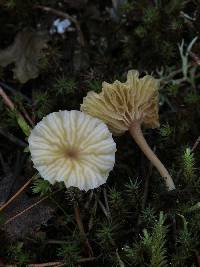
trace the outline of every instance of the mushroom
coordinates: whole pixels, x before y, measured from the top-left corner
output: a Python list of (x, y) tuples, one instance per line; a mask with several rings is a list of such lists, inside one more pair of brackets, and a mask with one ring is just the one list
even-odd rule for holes
[(158, 105), (158, 95), (159, 81), (148, 74), (142, 78), (139, 78), (139, 73), (135, 70), (130, 70), (127, 75), (127, 81), (123, 83), (117, 80), (112, 85), (104, 81), (102, 85), (102, 91), (98, 94), (94, 92), (90, 91), (83, 100), (83, 104), (81, 106), (81, 110), (104, 121), (108, 126), (108, 127), (114, 135), (120, 135), (128, 130), (138, 145), (147, 157), (157, 169), (162, 177), (165, 179), (166, 185), (169, 190), (175, 189), (175, 186), (170, 174), (149, 146), (146, 141), (141, 130), (141, 125), (151, 128), (155, 128), (159, 126)]
[(67, 187), (73, 186), (86, 191), (97, 187), (106, 182), (109, 173), (113, 168), (115, 160), (116, 145), (108, 128), (102, 121), (80, 111), (73, 110), (71, 111), (65, 111), (53, 112), (42, 119), (32, 130), (28, 140), (33, 163), (35, 167), (43, 178), (53, 184), (57, 181), (63, 181)]

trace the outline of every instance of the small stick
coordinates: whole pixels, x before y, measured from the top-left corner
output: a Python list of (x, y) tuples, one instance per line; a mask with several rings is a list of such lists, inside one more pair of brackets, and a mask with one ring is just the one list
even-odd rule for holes
[[(2, 88), (0, 86), (0, 95), (3, 99), (6, 105), (13, 111), (15, 108), (14, 104), (7, 94), (6, 94)], [(18, 111), (17, 112), (18, 118), (22, 119), (25, 123), (25, 120), (21, 113)], [(34, 124), (30, 118), (29, 116), (29, 120), (31, 121), (31, 125), (34, 126)]]
[(85, 238), (86, 240), (86, 235), (85, 233), (83, 224), (81, 219), (80, 210), (77, 203), (74, 204), (74, 209), (75, 217), (80, 233), (84, 240)]
[(36, 126), (35, 125), (33, 121), (28, 114), (24, 107), (22, 105), (21, 109), (25, 117), (32, 127)]
[(108, 219), (110, 219), (109, 215), (105, 207), (101, 201), (100, 200), (98, 196), (96, 195), (97, 202), (98, 202), (103, 212)]
[(28, 264), (27, 267), (43, 267), (54, 266), (54, 267), (58, 265), (63, 264), (63, 262), (48, 262), (46, 263), (42, 263), (38, 264), (40, 263), (34, 264)]
[(9, 91), (15, 95), (19, 94), (22, 98), (23, 98), (30, 104), (32, 104), (32, 100), (25, 95), (19, 91), (16, 90), (10, 86), (1, 81), (0, 82), (0, 86)]
[[(50, 267), (50, 266), (52, 267), (65, 266), (64, 262), (49, 262), (45, 263), (41, 263), (31, 264), (25, 265), (28, 267)], [(76, 262), (78, 263), (76, 264), (88, 262), (96, 260), (96, 257), (91, 257), (89, 258), (82, 258)], [(16, 265), (1, 265), (0, 263), (0, 267), (16, 267)]]
[(77, 202), (75, 202), (74, 207), (75, 218), (80, 232), (81, 237), (82, 237), (85, 242), (85, 245), (88, 251), (88, 255), (89, 257), (93, 255), (93, 251), (87, 238), (84, 228), (83, 223), (81, 219), (80, 210), (78, 206)]
[(200, 135), (196, 140), (191, 150), (193, 153), (194, 151), (200, 142)]
[(43, 201), (47, 199), (49, 196), (47, 196), (41, 199), (35, 203), (29, 206), (29, 207), (22, 211), (18, 213), (9, 219), (3, 224), (6, 225), (14, 220), (18, 217), (22, 215), (39, 204)]
[(110, 211), (108, 201), (107, 195), (106, 188), (103, 188), (103, 194), (104, 196), (105, 204), (107, 211), (108, 216), (110, 217)]
[(96, 257), (92, 257), (88, 258), (83, 258), (77, 261), (77, 263), (81, 263), (88, 262), (96, 260)]
[(3, 210), (12, 202), (25, 190), (23, 189), (26, 189), (29, 184), (36, 178), (39, 177), (39, 174), (34, 174), (19, 190), (4, 204), (0, 207), (0, 212)]
[(62, 190), (63, 189), (59, 189), (55, 191), (50, 195), (46, 196), (42, 198), (38, 201), (28, 207), (22, 211), (18, 213), (12, 217), (7, 220), (4, 224), (5, 225), (6, 225), (14, 220), (18, 217), (22, 215), (36, 206), (42, 202), (47, 199), (51, 196)]
[(92, 229), (93, 225), (94, 218), (96, 214), (97, 206), (97, 200), (95, 197), (95, 202), (93, 208), (92, 206), (92, 210), (88, 225), (88, 230), (90, 231)]
[[(12, 110), (16, 109), (15, 108), (14, 103), (12, 101), (1, 87), (0, 88), (0, 94), (4, 101), (7, 106)], [(22, 111), (24, 114), (26, 118), (33, 127), (34, 125), (34, 124), (30, 117), (27, 113), (25, 109), (22, 107)], [(19, 114), (21, 115), (20, 112)]]
[[(53, 267), (58, 266), (63, 266), (63, 263), (65, 262), (48, 262), (46, 263), (30, 264), (27, 265), (27, 267), (42, 267), (55, 266)], [(88, 262), (96, 260), (96, 257), (92, 257), (88, 258), (83, 258), (77, 261), (77, 264), (82, 263)], [(5, 265), (6, 267), (9, 265)]]
[(87, 201), (84, 206), (84, 209), (88, 209), (89, 207), (89, 205), (92, 199), (94, 194), (93, 190), (91, 190), (90, 194)]
[(0, 95), (3, 99), (6, 105), (12, 110), (16, 109), (15, 108), (13, 102), (11, 100), (0, 86)]
[(34, 174), (19, 190), (4, 204), (0, 207), (0, 212), (4, 210), (7, 206), (17, 198), (27, 187), (35, 178), (39, 177), (39, 174)]

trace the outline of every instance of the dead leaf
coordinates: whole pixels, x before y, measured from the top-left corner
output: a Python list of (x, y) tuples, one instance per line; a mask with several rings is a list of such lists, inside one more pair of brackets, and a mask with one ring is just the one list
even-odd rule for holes
[[(48, 200), (48, 197), (42, 200), (39, 196), (34, 196), (28, 192), (28, 188), (24, 191), (0, 213), (1, 217), (5, 223), (1, 225), (3, 229), (8, 235), (9, 239), (14, 240), (23, 238), (27, 235), (31, 235), (40, 229), (41, 225), (45, 225), (49, 219), (53, 216), (54, 209)], [(15, 167), (9, 167), (9, 173), (6, 169), (5, 175), (1, 175), (0, 180), (0, 204), (2, 205), (6, 202), (27, 182), (27, 178), (24, 178), (24, 176), (15, 175)], [(19, 166), (16, 168), (23, 170), (24, 165), (26, 161), (20, 158)]]
[[(4, 229), (8, 234), (9, 238), (13, 240), (20, 239), (24, 238), (27, 235), (33, 235), (36, 230), (40, 229), (41, 225), (45, 225), (50, 218), (52, 217), (54, 209), (50, 206), (48, 201), (39, 202), (41, 198), (37, 197), (30, 197), (24, 192), (13, 204), (9, 206), (4, 215), (4, 219), (9, 223), (6, 223)], [(15, 216), (19, 214), (19, 216)]]
[(22, 83), (26, 83), (28, 80), (36, 78), (39, 75), (40, 63), (41, 58), (45, 55), (41, 52), (46, 46), (49, 39), (48, 34), (45, 32), (40, 31), (36, 31), (29, 29), (25, 29), (18, 33), (15, 38), (14, 43), (5, 49), (0, 51), (0, 66), (6, 67), (6, 66), (14, 62), (15, 66), (13, 70), (14, 78), (18, 79)]

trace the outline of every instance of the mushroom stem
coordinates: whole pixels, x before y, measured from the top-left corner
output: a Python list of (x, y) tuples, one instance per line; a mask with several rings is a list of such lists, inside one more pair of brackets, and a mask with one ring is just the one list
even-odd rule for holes
[(175, 188), (175, 186), (172, 178), (169, 173), (165, 167), (158, 158), (149, 146), (146, 141), (143, 135), (141, 128), (141, 124), (138, 122), (134, 122), (129, 129), (129, 131), (131, 135), (137, 144), (139, 146), (146, 156), (152, 163), (157, 169), (162, 177), (165, 179), (166, 187), (167, 185), (168, 190), (174, 190)]

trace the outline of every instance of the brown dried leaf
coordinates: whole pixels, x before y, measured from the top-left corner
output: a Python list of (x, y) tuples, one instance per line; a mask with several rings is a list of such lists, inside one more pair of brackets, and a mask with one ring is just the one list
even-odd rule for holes
[(14, 78), (18, 79), (21, 83), (25, 83), (29, 80), (35, 78), (39, 75), (39, 65), (40, 61), (43, 56), (42, 49), (44, 49), (49, 38), (46, 32), (39, 31), (35, 31), (30, 29), (24, 29), (23, 31), (19, 32), (15, 38), (14, 43), (5, 49), (0, 51), (0, 66), (6, 67), (6, 66), (14, 62), (15, 66), (13, 70)]
[[(6, 211), (5, 215), (4, 215), (7, 222), (4, 229), (8, 234), (10, 239), (14, 240), (23, 238), (27, 235), (31, 235), (41, 227), (41, 225), (45, 225), (50, 218), (52, 217), (53, 213), (53, 208), (49, 205), (48, 201), (39, 202), (41, 198), (37, 197), (30, 197), (24, 192)], [(20, 214), (20, 215), (16, 217), (14, 216)]]
[[(11, 240), (22, 239), (27, 235), (31, 235), (35, 233), (39, 229), (42, 224), (46, 224), (48, 220), (52, 217), (54, 210), (47, 199), (40, 201), (41, 199), (35, 196), (31, 196), (25, 191), (20, 195), (11, 203), (5, 208), (1, 214), (5, 222), (3, 231), (4, 229)], [(23, 177), (19, 177), (18, 176), (16, 180), (11, 174), (0, 180), (0, 194), (2, 194), (0, 199), (2, 204), (6, 202), (10, 197), (14, 195), (25, 182)]]

